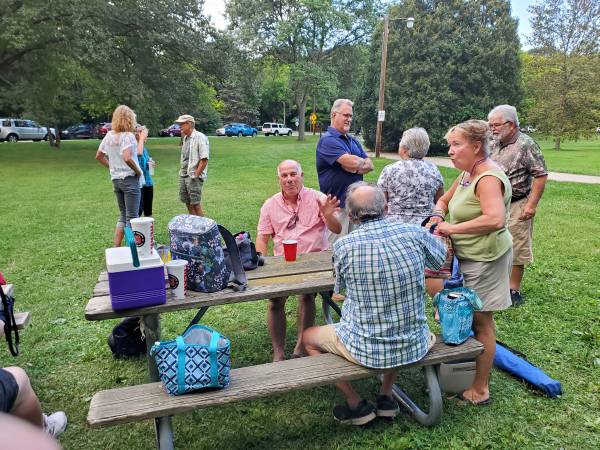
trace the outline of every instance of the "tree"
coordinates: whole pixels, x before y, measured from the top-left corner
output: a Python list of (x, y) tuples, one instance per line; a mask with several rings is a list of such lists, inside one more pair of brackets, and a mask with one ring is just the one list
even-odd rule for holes
[(528, 98), (529, 107), (527, 111), (528, 119), (535, 123), (539, 131), (553, 136), (556, 150), (560, 150), (561, 140), (565, 138), (576, 139), (581, 136), (590, 136), (594, 131), (600, 118), (600, 92), (597, 88), (600, 84), (600, 3), (593, 0), (546, 0), (530, 7), (532, 32), (530, 42), (534, 48), (524, 59), (524, 85)]
[(331, 59), (339, 48), (359, 42), (366, 41), (371, 32), (375, 15), (375, 0), (277, 0), (263, 1), (259, 8), (253, 0), (231, 0), (226, 7), (232, 29), (249, 50), (260, 56), (270, 56), (279, 63), (290, 66), (290, 84), (299, 119), (299, 140), (304, 140), (306, 104), (313, 95), (331, 95), (335, 86), (332, 82)]
[[(408, 0), (401, 5), (391, 7), (388, 13), (389, 17), (415, 17), (414, 29), (408, 29), (403, 21), (390, 21), (385, 99), (386, 117), (382, 141), (384, 150), (395, 151), (402, 132), (413, 126), (423, 126), (430, 134), (433, 150), (443, 144), (443, 137), (449, 126), (471, 118), (485, 118), (492, 107), (500, 103), (518, 104), (521, 97), (519, 86), (520, 65), (519, 54), (520, 45), (517, 33), (517, 22), (510, 14), (510, 3), (506, 0), (471, 1), (459, 0), (436, 1)], [(374, 147), (381, 52), (381, 27), (373, 38), (368, 66), (357, 109), (367, 145)]]
[(30, 114), (34, 118), (50, 122), (57, 127), (83, 116), (107, 118), (118, 103), (126, 103), (138, 112), (138, 120), (150, 126), (157, 126), (168, 117), (170, 121), (179, 114), (197, 112), (201, 117), (200, 125), (210, 128), (216, 126), (220, 120), (215, 108), (215, 90), (200, 81), (207, 76), (200, 62), (207, 43), (207, 37), (212, 31), (206, 18), (202, 13), (202, 1), (168, 0), (145, 2), (138, 0), (101, 1), (49, 0), (45, 3), (14, 1), (0, 10), (0, 114)]

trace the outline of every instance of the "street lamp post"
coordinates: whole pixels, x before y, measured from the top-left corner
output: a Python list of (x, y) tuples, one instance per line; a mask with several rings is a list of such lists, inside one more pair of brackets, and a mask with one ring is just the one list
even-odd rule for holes
[(403, 18), (401, 17), (391, 19), (386, 15), (384, 19), (384, 28), (383, 33), (381, 62), (379, 95), (377, 121), (376, 134), (376, 141), (375, 148), (376, 158), (380, 158), (383, 123), (385, 119), (384, 100), (387, 57), (387, 48), (389, 29), (389, 21), (399, 20), (406, 21), (407, 24), (407, 28), (411, 29), (414, 25), (414, 17)]

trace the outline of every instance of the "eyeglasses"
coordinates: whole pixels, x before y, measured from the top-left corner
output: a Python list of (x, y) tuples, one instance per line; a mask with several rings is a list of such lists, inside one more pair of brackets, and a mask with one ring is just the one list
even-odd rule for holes
[(289, 229), (293, 229), (295, 228), (298, 221), (298, 216), (297, 212), (293, 212), (293, 213), (286, 227), (289, 231)]
[(500, 124), (496, 124), (490, 123), (488, 124), (490, 128), (499, 128), (509, 123), (510, 123), (510, 121), (506, 121)]
[(349, 113), (343, 114), (339, 112), (335, 112), (333, 113), (341, 115), (347, 119), (351, 119), (353, 118), (353, 114)]

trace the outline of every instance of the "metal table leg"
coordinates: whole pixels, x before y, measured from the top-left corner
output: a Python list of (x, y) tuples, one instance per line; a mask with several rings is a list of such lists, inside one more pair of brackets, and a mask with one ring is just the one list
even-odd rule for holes
[[(151, 381), (160, 381), (157, 367), (154, 359), (150, 353), (150, 349), (155, 342), (160, 340), (160, 318), (159, 314), (151, 314), (141, 317), (145, 332), (147, 347), (147, 361), (149, 373)], [(159, 450), (174, 450), (172, 425), (170, 416), (154, 418), (156, 441), (156, 445)]]
[(335, 311), (338, 316), (338, 321), (341, 316), (341, 310), (337, 304), (331, 299), (330, 292), (326, 291), (320, 293), (322, 300), (322, 307), (325, 320), (327, 324), (332, 324), (336, 322), (333, 317), (331, 310)]
[(431, 426), (437, 424), (440, 420), (443, 408), (442, 396), (436, 372), (434, 366), (426, 366), (424, 370), (429, 396), (429, 413), (423, 412), (398, 385), (393, 385), (393, 395), (400, 405), (404, 407), (415, 420), (421, 424), (427, 426)]

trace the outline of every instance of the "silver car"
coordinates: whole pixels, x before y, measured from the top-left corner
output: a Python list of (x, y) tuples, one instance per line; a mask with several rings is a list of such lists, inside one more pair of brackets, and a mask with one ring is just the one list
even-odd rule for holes
[[(17, 142), (20, 140), (28, 140), (39, 141), (47, 139), (47, 128), (42, 126), (31, 120), (22, 119), (0, 118), (0, 141)], [(55, 139), (56, 133), (54, 128), (49, 129)]]

